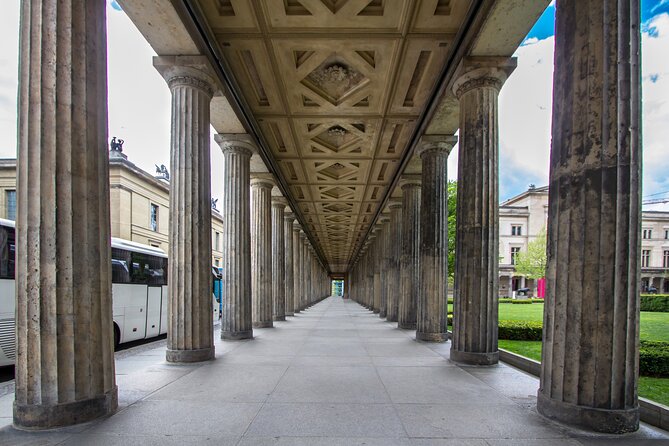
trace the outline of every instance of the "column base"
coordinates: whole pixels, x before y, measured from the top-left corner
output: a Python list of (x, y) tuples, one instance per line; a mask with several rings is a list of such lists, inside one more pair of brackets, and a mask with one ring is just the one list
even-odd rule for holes
[(285, 321), (286, 319), (286, 317), (284, 316), (274, 316), (273, 320), (276, 321)]
[(387, 315), (385, 311), (381, 310), (380, 309), (379, 313), (378, 313), (380, 318), (386, 318)]
[(183, 350), (179, 350), (167, 349), (166, 354), (166, 360), (170, 363), (190, 363), (207, 361), (215, 358), (215, 349), (213, 346), (205, 349)]
[(450, 359), (457, 362), (470, 365), (493, 365), (499, 363), (499, 352), (480, 353), (474, 352), (464, 352), (452, 349), (451, 347), (450, 354)]
[(221, 340), (236, 340), (253, 339), (253, 330), (246, 330), (244, 331), (239, 331), (235, 332), (229, 331), (221, 331)]
[(374, 314), (379, 314), (380, 312), (380, 310), (378, 309), (370, 309), (372, 310)]
[(301, 312), (301, 310), (297, 309), (294, 311), (294, 314), (297, 314)]
[(446, 342), (448, 338), (448, 333), (432, 333), (420, 332), (416, 331), (416, 339), (421, 341), (430, 342)]
[(637, 431), (639, 427), (639, 410), (638, 403), (635, 408), (623, 410), (613, 410), (596, 408), (581, 406), (554, 400), (544, 395), (541, 390), (538, 392), (537, 407), (539, 413), (548, 418), (567, 424), (598, 432), (620, 434)]
[(64, 427), (87, 422), (114, 413), (118, 407), (118, 389), (115, 385), (114, 388), (104, 394), (90, 399), (53, 405), (44, 405), (18, 404), (15, 400), (13, 410), (13, 421), (15, 429), (31, 431)]
[(294, 313), (292, 312), (287, 312), (286, 315), (286, 317), (293, 317), (294, 315)]
[(387, 316), (387, 321), (390, 322), (398, 322), (398, 320), (397, 316)]
[(273, 328), (273, 321), (269, 321), (253, 322), (252, 325), (253, 328)]
[(398, 328), (400, 329), (415, 330), (417, 327), (417, 323), (398, 322)]

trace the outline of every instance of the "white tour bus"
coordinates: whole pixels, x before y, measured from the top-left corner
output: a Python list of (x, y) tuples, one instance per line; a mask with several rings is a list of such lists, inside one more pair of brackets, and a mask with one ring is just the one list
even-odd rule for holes
[[(168, 296), (167, 277), (167, 255), (162, 249), (112, 237), (112, 285), (114, 336), (115, 345), (136, 340), (154, 337), (166, 333)], [(0, 219), (0, 366), (14, 365), (16, 353), (15, 330), (15, 233), (13, 221)], [(213, 297), (213, 320), (218, 323), (219, 315), (219, 305)]]

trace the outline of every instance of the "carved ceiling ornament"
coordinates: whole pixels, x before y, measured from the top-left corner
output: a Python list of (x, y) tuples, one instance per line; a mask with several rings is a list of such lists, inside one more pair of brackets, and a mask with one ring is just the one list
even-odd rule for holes
[(302, 80), (302, 84), (335, 106), (340, 104), (344, 99), (360, 88), (368, 83), (369, 79), (360, 72), (351, 66), (351, 64), (335, 54), (333, 54), (324, 60), (317, 68), (312, 71)]

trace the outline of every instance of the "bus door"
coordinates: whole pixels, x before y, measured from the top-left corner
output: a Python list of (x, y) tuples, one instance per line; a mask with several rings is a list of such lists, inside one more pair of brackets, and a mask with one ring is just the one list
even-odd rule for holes
[(161, 315), (163, 302), (162, 301), (162, 285), (155, 286), (149, 285), (147, 288), (146, 333), (147, 338), (158, 336), (161, 331)]

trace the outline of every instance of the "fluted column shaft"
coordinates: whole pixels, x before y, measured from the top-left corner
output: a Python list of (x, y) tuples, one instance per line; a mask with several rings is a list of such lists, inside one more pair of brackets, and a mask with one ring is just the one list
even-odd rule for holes
[(285, 264), (286, 260), (284, 230), (284, 221), (285, 199), (277, 200), (275, 196), (272, 200), (272, 208), (271, 212), (272, 224), (272, 275), (273, 279), (272, 286), (273, 291), (272, 295), (273, 303), (273, 319), (276, 321), (284, 321), (286, 316), (285, 312), (286, 308), (285, 303)]
[(301, 287), (301, 292), (299, 298), (299, 306), (300, 312), (306, 308), (306, 296), (308, 293), (307, 288), (308, 284), (307, 279), (306, 265), (307, 259), (307, 253), (305, 241), (306, 237), (303, 231), (301, 231), (299, 236), (300, 238), (300, 268), (299, 268)]
[(498, 107), (498, 94), (504, 82), (515, 66), (515, 59), (497, 58), (478, 58), (463, 61), (453, 89), (459, 100), (460, 116), (460, 141), (459, 172), (467, 172), (458, 181), (458, 190), (456, 236), (456, 259), (453, 332), (450, 359), (468, 364), (485, 365), (497, 363), (499, 355), (497, 346), (499, 282), (499, 189), (498, 172), (499, 168)]
[(216, 140), (221, 146), (224, 157), (223, 182), (223, 204), (221, 212), (225, 223), (223, 231), (223, 283), (221, 329), (221, 338), (229, 340), (247, 339), (253, 337), (252, 322), (251, 279), (250, 224), (250, 161), (252, 150), (238, 141), (226, 140), (225, 135), (216, 135)]
[(421, 280), (417, 314), (416, 339), (433, 342), (444, 342), (447, 338), (448, 239), (447, 162), (449, 153), (456, 141), (456, 136), (423, 136), (421, 144), (422, 176), (421, 206), (420, 259)]
[(381, 262), (380, 260), (382, 256), (382, 235), (380, 227), (375, 229), (376, 238), (373, 240), (367, 262), (369, 264), (370, 272), (370, 287), (373, 297), (373, 312), (380, 315), (381, 309), (382, 296), (381, 289)]
[(590, 0), (561, 0), (556, 15), (555, 74), (553, 96), (553, 116), (548, 225), (546, 302), (544, 312), (542, 364), (538, 406), (539, 412), (549, 417), (597, 431), (620, 433), (638, 429), (639, 413), (637, 392), (639, 325), (638, 291), (641, 206), (640, 75), (639, 0), (598, 1)]
[(251, 181), (251, 271), (253, 328), (267, 328), (273, 326), (273, 304), (272, 243), (271, 190), (274, 184), (271, 180), (261, 177), (254, 177)]
[(388, 293), (387, 284), (388, 278), (387, 257), (387, 253), (389, 250), (389, 221), (387, 217), (383, 217), (379, 241), (380, 243), (379, 259), (378, 263), (379, 273), (380, 303), (379, 317), (383, 318), (387, 318), (387, 299)]
[(209, 130), (210, 122), (210, 105), (215, 84), (206, 61), (203, 57), (155, 57), (154, 64), (167, 82), (172, 94), (170, 210), (169, 219), (169, 241), (168, 256), (169, 262), (168, 285), (169, 290), (167, 344), (166, 358), (168, 362), (197, 362), (214, 358), (212, 302), (211, 247), (211, 194)]
[(401, 224), (402, 222), (402, 204), (400, 200), (399, 202), (393, 202), (389, 205), (390, 211), (390, 218), (388, 230), (388, 249), (386, 257), (386, 266), (388, 271), (386, 284), (387, 290), (387, 320), (390, 322), (398, 322), (400, 291), (400, 279), (399, 260), (401, 252), (402, 238)]
[(420, 220), (421, 188), (420, 181), (408, 181), (401, 186), (403, 194), (402, 234), (400, 274), (400, 292), (398, 323), (398, 327), (402, 329), (416, 329), (416, 316), (418, 297), (420, 290)]
[(289, 213), (284, 216), (284, 232), (285, 254), (285, 293), (285, 312), (286, 316), (294, 316), (294, 294), (295, 290), (294, 283), (294, 263), (293, 240), (293, 228), (294, 216)]
[(299, 225), (296, 221), (293, 225), (293, 277), (294, 292), (293, 301), (293, 314), (301, 312), (300, 303), (300, 298), (302, 290), (301, 277), (302, 272), (301, 269), (301, 251), (300, 230)]
[(109, 179), (107, 141), (106, 42), (105, 2), (77, 2), (69, 0), (22, 1), (18, 117), (18, 208), (16, 227), (16, 326), (17, 344), (14, 425), (19, 428), (44, 429), (81, 423), (114, 412), (117, 407), (117, 390), (114, 371), (110, 249)]

